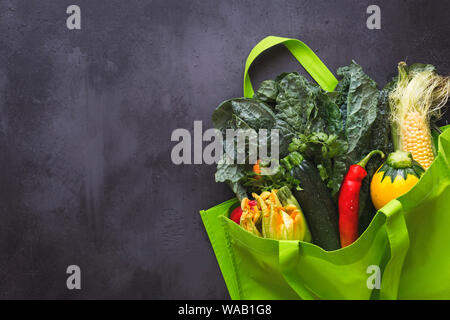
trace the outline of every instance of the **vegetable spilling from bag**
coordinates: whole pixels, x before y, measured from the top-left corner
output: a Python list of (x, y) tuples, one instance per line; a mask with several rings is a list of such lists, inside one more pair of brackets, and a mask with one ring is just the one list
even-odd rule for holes
[[(278, 130), (280, 159), (259, 159), (256, 163), (238, 164), (221, 160), (217, 167), (216, 182), (226, 182), (241, 201), (241, 206), (233, 211), (230, 218), (255, 236), (280, 240), (294, 240), (311, 242), (328, 251), (351, 245), (367, 227), (377, 211), (389, 202), (409, 191), (433, 162), (435, 152), (431, 132), (440, 116), (450, 94), (450, 79), (438, 75), (432, 65), (416, 64), (409, 67), (402, 62), (398, 65), (399, 75), (380, 91), (375, 82), (353, 61), (349, 66), (338, 69), (337, 73), (341, 78), (334, 92), (327, 92), (297, 73), (283, 73), (275, 79), (263, 81), (253, 97), (227, 100), (216, 109), (212, 118), (215, 128), (223, 132), (229, 129), (261, 130)], [(276, 169), (271, 168), (272, 161), (277, 161)], [(227, 146), (235, 141), (224, 141)], [(386, 154), (386, 162), (381, 163)], [(380, 157), (372, 158), (377, 153)]]

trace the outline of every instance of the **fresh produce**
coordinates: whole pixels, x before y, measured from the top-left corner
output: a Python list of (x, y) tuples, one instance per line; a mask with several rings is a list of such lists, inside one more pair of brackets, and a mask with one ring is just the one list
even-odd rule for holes
[(242, 209), (239, 205), (239, 207), (236, 207), (231, 213), (229, 217), (229, 218), (235, 222), (235, 223), (240, 224), (240, 220), (242, 215)]
[(430, 125), (440, 118), (442, 109), (448, 101), (450, 90), (450, 78), (437, 75), (434, 67), (430, 65), (416, 64), (409, 67), (403, 61), (398, 64), (398, 77), (391, 83), (387, 87), (389, 91), (387, 95), (390, 108), (390, 121), (394, 148), (395, 152), (390, 154), (386, 162), (377, 170), (372, 179), (370, 190), (372, 201), (377, 210), (392, 200), (407, 192), (417, 183), (424, 171), (429, 168), (434, 159), (434, 146), (432, 140)]
[(288, 187), (284, 187), (279, 190), (266, 191), (259, 195), (254, 192), (253, 196), (257, 201), (246, 198), (242, 199), (241, 206), (243, 211), (240, 223), (243, 228), (257, 236), (279, 240), (290, 240), (311, 241), (311, 235), (307, 224), (300, 207)]
[[(359, 65), (354, 62), (347, 67), (339, 68), (338, 73), (342, 78), (334, 92), (325, 92), (318, 86), (297, 73), (283, 73), (274, 80), (267, 80), (262, 83), (252, 99), (238, 98), (225, 101), (214, 111), (212, 118), (214, 127), (224, 133), (229, 129), (248, 129), (257, 131), (261, 129), (278, 129), (280, 134), (280, 158), (285, 157), (292, 151), (299, 151), (320, 172), (320, 176), (336, 200), (340, 185), (349, 166), (357, 161), (370, 150), (379, 149), (388, 152), (389, 130), (383, 130), (385, 113), (383, 109), (378, 108), (380, 94), (374, 81), (367, 76)], [(261, 192), (266, 190), (277, 189), (284, 185), (294, 188), (298, 183), (282, 172), (277, 172), (277, 177), (256, 179), (251, 164), (230, 164), (223, 160), (218, 163), (215, 177), (217, 182), (226, 182), (240, 200), (254, 192)], [(368, 183), (361, 197), (369, 197), (369, 188)], [(224, 147), (235, 142), (224, 139)], [(372, 215), (372, 208), (361, 208), (361, 210), (369, 209)], [(289, 150), (291, 142), (294, 146)]]
[(358, 237), (358, 227), (359, 199), (362, 182), (367, 175), (367, 171), (365, 169), (366, 165), (373, 155), (378, 154), (384, 159), (384, 153), (378, 150), (375, 150), (371, 152), (357, 164), (350, 166), (349, 170), (345, 177), (340, 190), (338, 202), (339, 210), (339, 229), (341, 246), (345, 247), (353, 243)]
[(429, 168), (434, 159), (434, 150), (430, 128), (430, 120), (433, 116), (436, 119), (440, 117), (442, 107), (446, 105), (450, 94), (450, 78), (437, 75), (433, 66), (421, 65), (408, 69), (406, 63), (400, 62), (398, 66), (399, 74), (395, 89), (391, 92), (389, 97), (391, 110), (391, 117), (393, 132), (393, 139), (396, 150), (411, 152), (413, 159), (420, 163), (425, 170)]
[(338, 216), (336, 208), (330, 193), (326, 186), (320, 177), (316, 168), (311, 164), (299, 153), (294, 152), (280, 161), (282, 166), (286, 168), (292, 176), (300, 181), (300, 188), (293, 189), (293, 194), (300, 204), (304, 213), (311, 231), (313, 243), (314, 243), (326, 250), (335, 250), (340, 247), (338, 229)]
[[(230, 156), (236, 161), (219, 161), (215, 177), (217, 182), (226, 182), (241, 201), (242, 216), (238, 209), (229, 217), (241, 224), (243, 228), (256, 235), (276, 239), (292, 239), (310, 241), (326, 250), (335, 250), (350, 245), (369, 225), (376, 211), (393, 199), (410, 190), (433, 160), (434, 153), (430, 129), (441, 115), (442, 108), (448, 100), (450, 89), (450, 79), (438, 75), (432, 65), (416, 64), (408, 67), (404, 62), (399, 64), (399, 75), (380, 91), (375, 82), (353, 61), (349, 66), (339, 68), (337, 72), (340, 80), (334, 92), (327, 92), (297, 73), (283, 73), (273, 80), (264, 80), (252, 98), (238, 98), (225, 101), (214, 111), (212, 119), (215, 128), (224, 133), (224, 151), (236, 142), (234, 137), (228, 141), (225, 133), (230, 129), (242, 129), (256, 131), (278, 129), (280, 158), (259, 160), (255, 163), (237, 164), (237, 153)], [(245, 148), (256, 150), (262, 141), (247, 139)], [(380, 166), (381, 159), (368, 160), (375, 154), (388, 155), (386, 162)], [(269, 145), (274, 136), (270, 136), (264, 144)], [(273, 169), (273, 160), (280, 164)], [(253, 196), (255, 201), (248, 200), (249, 195)]]
[(258, 160), (256, 164), (253, 165), (253, 171), (256, 175), (256, 179), (257, 179), (261, 178), (259, 176), (261, 173), (260, 160)]
[(402, 151), (396, 151), (396, 152), (389, 154), (385, 163), (377, 170), (372, 179), (370, 188), (372, 201), (376, 209), (378, 210), (392, 200), (402, 195), (407, 192), (417, 183), (424, 172), (424, 170), (419, 163), (414, 160), (411, 153)]
[(334, 170), (340, 169), (340, 166), (345, 167), (345, 162), (339, 163), (339, 158), (343, 158), (344, 153), (348, 146), (346, 142), (339, 139), (337, 135), (333, 134), (328, 135), (326, 132), (314, 132), (307, 135), (303, 134), (299, 134), (298, 137), (293, 139), (288, 149), (291, 152), (298, 152), (313, 163), (317, 163), (317, 168), (323, 181), (328, 181), (328, 187), (331, 188), (331, 192), (333, 195), (333, 191), (339, 184), (334, 185), (334, 179), (330, 179), (330, 173), (332, 176)]
[(261, 221), (262, 217), (261, 216), (261, 212), (257, 205), (252, 200), (251, 202), (248, 198), (244, 198), (241, 203), (242, 214), (240, 220), (240, 226), (249, 232), (254, 234), (257, 236), (262, 236), (257, 226)]
[(243, 176), (240, 180), (240, 185), (246, 190), (250, 190), (254, 193), (261, 193), (265, 191), (277, 190), (285, 186), (291, 189), (297, 188), (300, 182), (289, 174), (291, 173), (281, 166), (278, 166), (275, 171), (270, 174), (261, 175), (261, 171), (265, 169), (269, 164), (258, 161), (258, 164), (255, 165), (252, 171), (246, 171)]
[(301, 208), (298, 202), (288, 187), (283, 187), (276, 193), (282, 205), (287, 210), (292, 212), (291, 217), (292, 217), (294, 213), (294, 221), (298, 221), (298, 228), (294, 228), (294, 239), (302, 240), (306, 242), (311, 242), (312, 238), (308, 225)]

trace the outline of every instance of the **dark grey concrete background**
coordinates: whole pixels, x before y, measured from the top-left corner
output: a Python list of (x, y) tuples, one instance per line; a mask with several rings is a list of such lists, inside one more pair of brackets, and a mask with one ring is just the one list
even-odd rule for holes
[[(227, 187), (214, 182), (214, 167), (205, 165), (175, 166), (170, 162), (171, 132), (176, 128), (192, 129), (194, 120), (203, 120), (205, 129), (211, 126), (210, 115), (220, 101), (242, 95), (243, 62), (253, 45), (268, 34), (298, 38), (310, 45), (333, 71), (355, 59), (382, 86), (395, 74), (397, 61), (407, 58), (408, 62), (425, 62), (435, 64), (444, 75), (450, 72), (449, 1), (352, 0), (258, 1), (157, 0), (151, 1), (110, 0), (32, 1), (0, 0), (0, 298), (101, 298), (208, 299), (229, 298), (198, 212), (232, 197)], [(275, 48), (255, 62), (252, 74), (256, 83), (284, 71), (299, 70), (298, 65), (284, 48)], [(66, 28), (66, 7), (71, 4), (80, 5), (82, 14), (82, 30), (72, 32)], [(82, 290), (69, 291), (66, 287), (66, 267), (72, 264), (80, 265), (82, 272)], [(382, 9), (382, 30), (367, 30), (366, 25), (366, 7), (377, 3)]]

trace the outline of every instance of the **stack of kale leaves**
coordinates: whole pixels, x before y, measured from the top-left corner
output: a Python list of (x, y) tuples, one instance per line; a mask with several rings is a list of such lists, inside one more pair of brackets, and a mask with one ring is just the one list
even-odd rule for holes
[[(316, 166), (322, 179), (329, 189), (332, 196), (336, 199), (342, 181), (350, 165), (358, 162), (371, 150), (378, 149), (388, 153), (392, 151), (392, 147), (388, 115), (388, 94), (391, 88), (379, 91), (375, 82), (367, 75), (357, 63), (353, 62), (348, 66), (338, 69), (337, 73), (340, 80), (334, 92), (327, 92), (297, 73), (283, 73), (274, 80), (263, 81), (252, 99), (240, 98), (225, 101), (214, 112), (212, 118), (215, 128), (222, 131), (224, 138), (227, 129), (248, 129), (257, 131), (261, 129), (278, 129), (280, 141), (280, 158), (287, 156), (291, 152), (298, 152)], [(231, 164), (223, 159), (218, 164), (215, 177), (217, 182), (224, 182), (229, 184), (236, 196), (241, 199), (253, 192), (259, 192), (287, 185), (294, 188), (298, 183), (281, 167), (272, 175), (255, 179), (251, 164)], [(365, 230), (372, 218), (375, 211), (369, 198), (369, 180), (365, 178), (360, 197), (360, 230)], [(367, 169), (370, 176), (374, 173), (381, 160), (370, 162)], [(224, 140), (224, 146), (235, 141)]]

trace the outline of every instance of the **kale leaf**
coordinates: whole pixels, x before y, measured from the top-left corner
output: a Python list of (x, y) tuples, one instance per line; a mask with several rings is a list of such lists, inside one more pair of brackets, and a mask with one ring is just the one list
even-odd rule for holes
[[(213, 112), (213, 125), (224, 133), (228, 129), (278, 129), (280, 141), (280, 157), (285, 157), (291, 152), (297, 152), (316, 165), (321, 178), (325, 181), (332, 195), (336, 198), (342, 181), (349, 166), (357, 162), (372, 149), (376, 148), (388, 152), (392, 149), (389, 131), (387, 91), (379, 91), (375, 82), (363, 72), (362, 68), (354, 61), (349, 66), (338, 69), (338, 74), (341, 78), (335, 92), (325, 92), (317, 84), (309, 82), (306, 78), (295, 72), (281, 74), (274, 80), (263, 81), (252, 99), (239, 98), (225, 101)], [(260, 176), (256, 179), (250, 165), (227, 164), (222, 160), (217, 166), (216, 181), (227, 182), (240, 198), (247, 193), (279, 187), (284, 184), (294, 187), (297, 183), (280, 169), (270, 176)], [(367, 185), (363, 196), (367, 198), (369, 193)], [(233, 142), (224, 140), (225, 147)]]

